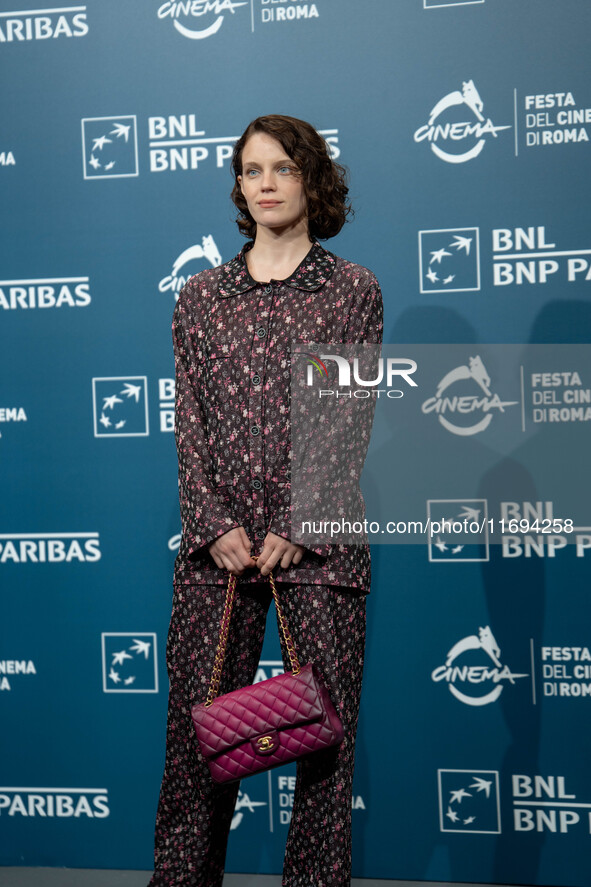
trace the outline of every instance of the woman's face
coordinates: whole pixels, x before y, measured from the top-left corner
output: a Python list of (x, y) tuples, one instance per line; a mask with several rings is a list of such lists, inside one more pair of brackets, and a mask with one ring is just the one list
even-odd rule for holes
[(293, 160), (289, 158), (281, 144), (271, 136), (265, 133), (255, 133), (247, 140), (242, 153), (242, 175), (238, 176), (238, 182), (250, 213), (257, 225), (273, 229), (278, 233), (289, 230), (295, 233), (307, 232), (306, 201), (302, 177)]

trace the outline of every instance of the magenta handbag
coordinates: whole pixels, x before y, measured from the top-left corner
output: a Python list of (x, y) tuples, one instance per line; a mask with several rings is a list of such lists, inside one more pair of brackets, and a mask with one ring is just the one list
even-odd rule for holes
[(313, 665), (300, 666), (279, 600), (272, 574), (269, 575), (279, 623), (289, 653), (292, 671), (218, 697), (218, 692), (235, 594), (236, 577), (230, 576), (211, 682), (206, 702), (192, 706), (191, 714), (200, 747), (214, 781), (220, 783), (230, 782), (276, 767), (317, 751), (339, 744), (344, 736), (343, 727), (326, 689)]

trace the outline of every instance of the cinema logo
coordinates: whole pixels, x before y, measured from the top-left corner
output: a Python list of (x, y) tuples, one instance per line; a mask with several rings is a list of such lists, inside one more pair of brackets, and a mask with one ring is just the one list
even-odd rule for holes
[(217, 33), (224, 23), (224, 18), (228, 13), (232, 16), (236, 14), (236, 9), (250, 5), (247, 0), (186, 0), (182, 3), (175, 0), (168, 0), (158, 8), (157, 15), (159, 19), (170, 19), (176, 31), (188, 39), (199, 40), (207, 38)]
[(0, 691), (12, 691), (11, 681), (13, 676), (28, 675), (36, 675), (37, 673), (33, 660), (0, 660)]
[[(173, 292), (177, 301), (180, 293), (187, 280), (206, 267), (219, 267), (222, 262), (222, 257), (213, 237), (210, 233), (201, 237), (201, 243), (197, 243), (182, 251), (173, 263), (170, 274), (160, 280), (158, 288), (160, 292)], [(209, 265), (204, 265), (204, 259)]]
[(431, 675), (433, 682), (445, 681), (452, 695), (462, 703), (472, 706), (483, 706), (497, 701), (503, 690), (505, 680), (514, 685), (516, 680), (530, 675), (514, 673), (500, 661), (501, 651), (489, 626), (479, 627), (479, 635), (468, 635), (452, 646), (448, 653), (444, 664), (434, 669)]
[(49, 564), (64, 563), (95, 563), (101, 559), (100, 540), (98, 532), (70, 532), (66, 533), (0, 533), (0, 564), (45, 563)]
[(44, 309), (67, 307), (87, 307), (91, 301), (89, 277), (64, 277), (62, 278), (49, 278), (0, 280), (0, 309), (7, 310), (21, 310)]
[(487, 140), (498, 138), (498, 132), (512, 128), (508, 125), (497, 125), (483, 115), (484, 105), (473, 80), (462, 82), (462, 89), (451, 92), (438, 101), (431, 111), (427, 123), (416, 130), (414, 134), (414, 142), (428, 141), (434, 154), (445, 162), (456, 164), (467, 162), (477, 157), (483, 149)]
[(108, 789), (72, 788), (42, 788), (0, 787), (0, 816), (35, 818), (94, 818), (99, 819), (106, 818), (110, 815)]
[[(14, 422), (27, 422), (28, 420), (24, 407), (0, 407), (0, 424)], [(0, 438), (2, 437), (2, 433), (0, 430)]]
[[(498, 394), (492, 392), (490, 378), (480, 356), (469, 357), (469, 365), (460, 365), (451, 370), (442, 378), (437, 387), (435, 396), (427, 399), (421, 407), (423, 413), (435, 412), (442, 426), (455, 435), (470, 436), (484, 431), (490, 424), (495, 413), (504, 413), (506, 407), (517, 405), (519, 401), (502, 401)], [(473, 394), (474, 385), (479, 387), (481, 393)], [(460, 418), (468, 417), (466, 425)], [(471, 421), (475, 414), (477, 422)]]
[(62, 37), (80, 37), (88, 34), (87, 9), (85, 5), (78, 6), (37, 9), (11, 12), (0, 12), (0, 43), (32, 41), (37, 41)]

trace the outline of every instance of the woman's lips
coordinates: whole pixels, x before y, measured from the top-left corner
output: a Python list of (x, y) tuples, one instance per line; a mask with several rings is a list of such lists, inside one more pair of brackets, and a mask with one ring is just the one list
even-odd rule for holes
[(281, 201), (259, 201), (259, 206), (263, 208), (269, 208), (274, 207), (280, 205)]

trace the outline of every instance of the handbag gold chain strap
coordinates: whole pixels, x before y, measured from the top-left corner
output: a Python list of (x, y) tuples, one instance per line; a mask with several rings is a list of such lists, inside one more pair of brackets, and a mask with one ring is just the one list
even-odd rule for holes
[[(206, 700), (205, 707), (209, 707), (218, 695), (226, 649), (232, 611), (235, 598), (237, 580), (235, 575), (230, 575), (228, 585), (224, 609), (221, 621), (220, 634), (212, 672), (212, 676)], [(294, 643), (288, 628), (286, 619), (281, 608), (273, 575), (270, 571), (269, 579), (276, 607), (278, 619), (285, 644), (290, 659), (292, 675), (298, 675), (301, 669)]]

